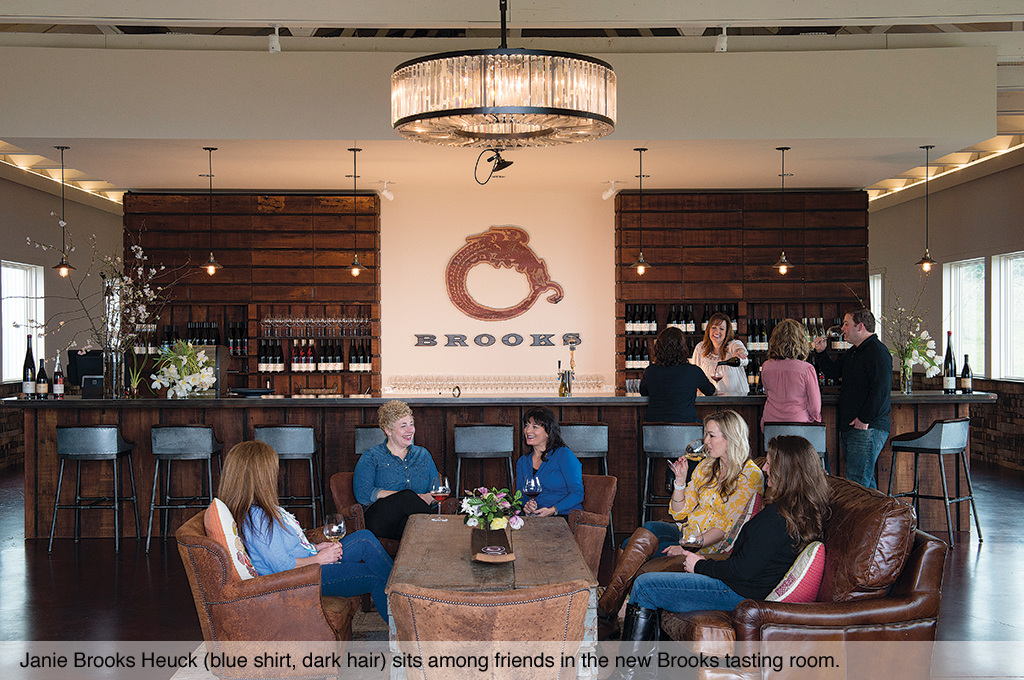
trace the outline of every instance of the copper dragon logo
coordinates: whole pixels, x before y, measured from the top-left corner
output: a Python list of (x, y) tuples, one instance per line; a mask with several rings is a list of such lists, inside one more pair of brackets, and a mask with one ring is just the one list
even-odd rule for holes
[[(552, 291), (547, 300), (554, 305), (563, 299), (563, 289), (559, 284), (550, 280), (546, 263), (528, 246), (529, 236), (525, 230), (512, 226), (493, 226), (485, 232), (466, 237), (466, 244), (451, 257), (446, 269), (446, 286), (450, 300), (461, 311), (471, 318), (486, 321), (497, 321), (515, 318), (529, 310), (545, 292)], [(527, 276), (531, 293), (520, 302), (510, 307), (498, 309), (479, 304), (468, 291), (467, 284), (468, 274), (473, 267), (485, 263), (496, 269), (513, 269)]]

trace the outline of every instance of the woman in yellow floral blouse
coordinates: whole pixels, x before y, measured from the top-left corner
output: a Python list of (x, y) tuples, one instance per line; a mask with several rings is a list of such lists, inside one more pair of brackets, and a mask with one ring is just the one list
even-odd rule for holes
[(685, 554), (680, 542), (686, 534), (696, 535), (699, 554), (711, 554), (728, 551), (738, 528), (737, 524), (754, 495), (763, 492), (762, 473), (750, 458), (749, 427), (738, 413), (728, 410), (709, 415), (704, 421), (704, 442), (707, 456), (695, 469), (690, 482), (684, 485), (679, 482), (686, 479), (687, 463), (685, 457), (674, 461), (671, 466), (676, 478), (669, 508), (675, 522), (648, 522), (634, 532), (619, 556), (610, 584), (599, 602), (599, 614), (604, 622), (613, 628), (623, 597), (628, 592), (637, 573), (646, 561), (657, 554), (668, 555)]

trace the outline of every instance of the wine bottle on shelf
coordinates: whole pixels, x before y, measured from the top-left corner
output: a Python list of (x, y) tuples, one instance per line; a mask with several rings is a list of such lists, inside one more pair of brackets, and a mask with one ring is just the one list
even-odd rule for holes
[(973, 373), (969, 365), (969, 357), (966, 353), (964, 356), (964, 361), (959, 384), (960, 390), (962, 394), (973, 394)]
[(265, 340), (260, 338), (259, 344), (259, 348), (257, 364), (257, 372), (262, 373), (266, 372), (266, 367)]
[(763, 384), (761, 382), (761, 372), (762, 364), (760, 360), (755, 358), (753, 362), (754, 366), (754, 394), (764, 394)]
[(759, 326), (758, 351), (767, 353), (769, 344), (768, 339), (767, 319), (760, 319)]
[(50, 384), (49, 383), (49, 379), (45, 369), (45, 360), (40, 357), (39, 364), (39, 368), (36, 375), (36, 380), (35, 393), (36, 399), (44, 400), (48, 398)]
[(648, 342), (645, 340), (643, 343), (641, 365), (641, 369), (646, 369), (650, 364), (650, 359)]
[(628, 335), (633, 333), (633, 329), (632, 310), (633, 306), (630, 304), (625, 304), (624, 321), (624, 333)]
[(657, 318), (656, 305), (651, 304), (650, 308), (648, 324), (648, 335), (656, 335), (658, 331), (658, 323)]
[(756, 365), (757, 359), (755, 358), (749, 362), (746, 368), (746, 377), (748, 385), (748, 394), (757, 394), (757, 380)]
[[(56, 355), (54, 373), (52, 380), (51, 390), (54, 399), (60, 400), (64, 398), (65, 382), (65, 377), (61, 363), (60, 352), (58, 351)], [(966, 359), (965, 364), (966, 367)]]
[(35, 366), (32, 348), (32, 337), (29, 333), (27, 337), (27, 348), (25, 360), (23, 366), (23, 370), (22, 393), (26, 399), (31, 399), (35, 397)]
[(687, 318), (686, 323), (687, 325), (686, 332), (693, 335), (696, 331), (696, 322), (694, 313), (692, 305), (687, 305)]
[(350, 340), (348, 358), (348, 370), (352, 372), (358, 372), (358, 359), (355, 339)]
[(706, 331), (708, 323), (710, 319), (711, 314), (709, 304), (705, 303), (703, 312), (703, 316), (701, 324), (701, 332)]
[(738, 310), (738, 304), (733, 304), (729, 306), (729, 312), (731, 327), (734, 334), (738, 333), (738, 320), (737, 316)]
[(673, 328), (678, 327), (676, 316), (676, 306), (671, 304), (669, 314), (666, 321), (666, 328)]
[(943, 392), (946, 394), (952, 394), (956, 393), (957, 377), (955, 358), (952, 351), (952, 331), (947, 331), (947, 343), (945, 356), (943, 364)]

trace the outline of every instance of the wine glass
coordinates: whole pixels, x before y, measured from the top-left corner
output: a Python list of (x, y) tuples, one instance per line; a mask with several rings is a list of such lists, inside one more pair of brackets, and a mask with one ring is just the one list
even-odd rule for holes
[(720, 361), (716, 366), (711, 376), (712, 381), (713, 379), (717, 385), (723, 378), (723, 373)]
[(700, 461), (707, 457), (707, 452), (702, 439), (694, 439), (686, 445), (684, 456), (689, 460), (696, 461)]
[(438, 516), (431, 519), (431, 521), (440, 522), (448, 521), (447, 518), (441, 518), (441, 506), (450, 494), (450, 486), (448, 478), (439, 476), (433, 483), (429, 492), (438, 505)]
[(536, 476), (532, 476), (525, 481), (524, 484), (523, 493), (532, 500), (535, 500), (541, 493), (543, 491), (542, 486), (539, 480)]
[(347, 533), (345, 518), (340, 514), (330, 514), (326, 517), (326, 521), (323, 529), (324, 534), (328, 541), (335, 542), (339, 542)]
[(703, 535), (697, 522), (687, 524), (680, 539), (679, 544), (684, 548), (694, 550), (698, 550), (703, 547)]
[(842, 325), (832, 325), (826, 332), (826, 336), (833, 339), (839, 339), (843, 337)]

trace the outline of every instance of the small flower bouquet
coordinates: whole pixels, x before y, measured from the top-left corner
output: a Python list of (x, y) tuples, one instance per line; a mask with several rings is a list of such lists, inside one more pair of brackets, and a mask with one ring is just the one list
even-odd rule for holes
[(521, 529), (525, 522), (522, 513), (522, 494), (518, 490), (512, 495), (507, 488), (499, 489), (493, 488), (489, 490), (485, 487), (480, 487), (474, 490), (466, 490), (466, 496), (462, 502), (461, 509), (465, 514), (464, 522), (467, 526), (495, 530), (503, 529), (507, 526), (515, 530)]
[(919, 330), (919, 324), (916, 331), (909, 333), (903, 341), (891, 350), (892, 354), (897, 357), (902, 367), (909, 369), (916, 365), (922, 365), (925, 369), (925, 375), (930, 378), (936, 376), (941, 372), (936, 351), (936, 343), (930, 336), (927, 330)]
[(215, 384), (214, 363), (206, 354), (204, 350), (198, 350), (186, 341), (178, 340), (175, 344), (162, 350), (157, 364), (158, 372), (150, 376), (154, 381), (151, 386), (153, 390), (168, 387), (167, 398), (187, 398), (189, 394), (195, 391), (204, 391), (209, 389)]

